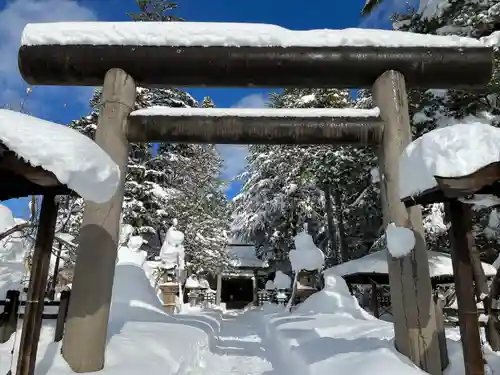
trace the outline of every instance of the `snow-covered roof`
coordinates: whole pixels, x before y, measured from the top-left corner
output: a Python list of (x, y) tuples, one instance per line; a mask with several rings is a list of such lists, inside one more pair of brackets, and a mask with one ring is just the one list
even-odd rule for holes
[(228, 246), (226, 251), (228, 252), (230, 258), (230, 262), (233, 267), (265, 268), (268, 267), (268, 262), (258, 259), (255, 253), (255, 246), (253, 245), (232, 244)]
[(173, 117), (194, 116), (223, 117), (288, 117), (292, 118), (301, 117), (309, 118), (326, 117), (337, 118), (342, 117), (361, 118), (378, 117), (380, 113), (379, 108), (367, 109), (341, 108), (176, 108), (161, 106), (154, 106), (149, 108), (140, 109), (132, 112), (129, 116), (169, 116)]
[(437, 182), (434, 176), (445, 177), (461, 177), (469, 175), (492, 163), (500, 161), (500, 129), (485, 123), (476, 122), (458, 124), (434, 130), (418, 138), (405, 148), (400, 159), (399, 168), (400, 199), (407, 198), (437, 187)]
[[(345, 263), (332, 267), (324, 272), (340, 276), (344, 276), (364, 273), (367, 274), (388, 274), (387, 252), (385, 249), (377, 252), (367, 255), (358, 259), (349, 261)], [(451, 256), (445, 253), (431, 251), (427, 251), (429, 265), (430, 277), (453, 276), (453, 270)], [(483, 262), (482, 266), (486, 276), (494, 276), (496, 273), (496, 269), (492, 265)]]
[(109, 200), (115, 193), (120, 181), (120, 170), (107, 153), (102, 150), (95, 142), (77, 131), (64, 126), (11, 110), (0, 109), (0, 142), (13, 152), (33, 166), (42, 168), (54, 174), (59, 182), (66, 185), (85, 199), (99, 203), (103, 203)]
[(375, 29), (357, 29), (331, 30), (327, 29), (313, 30), (289, 30), (276, 25), (243, 23), (195, 22), (61, 22), (57, 23), (38, 23), (26, 25), (22, 37), (22, 45), (124, 45), (147, 46), (243, 46), (266, 47), (276, 46), (287, 47), (336, 47), (349, 46), (404, 47), (482, 47), (482, 43), (475, 39), (456, 36), (441, 36)]

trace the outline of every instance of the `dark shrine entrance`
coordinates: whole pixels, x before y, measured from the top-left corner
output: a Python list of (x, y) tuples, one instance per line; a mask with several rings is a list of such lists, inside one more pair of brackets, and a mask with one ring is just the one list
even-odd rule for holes
[(248, 277), (244, 277), (240, 276), (240, 277), (223, 278), (222, 282), (221, 293), (221, 302), (226, 303), (226, 309), (242, 309), (249, 304), (253, 302), (254, 288), (254, 284), (252, 278)]

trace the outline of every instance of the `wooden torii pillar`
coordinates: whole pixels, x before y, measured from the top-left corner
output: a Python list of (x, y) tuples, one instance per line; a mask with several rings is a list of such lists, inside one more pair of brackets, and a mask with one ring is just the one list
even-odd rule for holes
[[(381, 144), (382, 195), (385, 221), (412, 227), (417, 236), (416, 254), (397, 261), (390, 259), (391, 297), (394, 306), (396, 348), (423, 369), (434, 375), (442, 374), (434, 307), (431, 295), (429, 271), (426, 258), (420, 207), (407, 212), (399, 200), (397, 160), (400, 151), (409, 141), (409, 124), (405, 84), (417, 88), (456, 88), (483, 87), (489, 82), (493, 66), (493, 50), (485, 47), (390, 47), (358, 46), (308, 47), (304, 46), (268, 47), (187, 46), (179, 45), (152, 46), (144, 45), (89, 45), (84, 39), (71, 45), (57, 45), (38, 37), (38, 45), (23, 45), (19, 52), (19, 65), (22, 76), (30, 85), (78, 85), (101, 86), (104, 78), (104, 106), (99, 119), (96, 142), (109, 153), (125, 173), (126, 168), (125, 141), (199, 142), (245, 144), (251, 143), (324, 144)], [(177, 117), (173, 111), (161, 116), (132, 116), (128, 122), (127, 117), (133, 104), (134, 81), (143, 86), (160, 85), (173, 87), (263, 87), (374, 88), (375, 98), (385, 125), (381, 140), (380, 118), (330, 113), (323, 116), (297, 115), (241, 116), (212, 115), (202, 112)], [(117, 247), (116, 240), (123, 190), (111, 202), (103, 205), (87, 205), (62, 354), (75, 372), (91, 372), (103, 369), (107, 325)], [(31, 25), (29, 32), (37, 34), (50, 31), (52, 41), (56, 32), (65, 32), (64, 24), (59, 24), (55, 32), (50, 25)], [(85, 24), (81, 25), (80, 35), (85, 37)], [(136, 27), (132, 22), (127, 27)]]

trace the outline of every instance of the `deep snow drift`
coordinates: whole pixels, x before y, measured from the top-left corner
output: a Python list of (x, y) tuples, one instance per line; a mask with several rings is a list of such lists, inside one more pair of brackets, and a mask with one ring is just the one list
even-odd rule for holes
[[(262, 308), (252, 308), (239, 312), (225, 312), (206, 310), (198, 314), (166, 315), (143, 269), (145, 253), (122, 247), (116, 269), (106, 357), (106, 368), (98, 374), (109, 375), (134, 375), (140, 373), (179, 375), (332, 375), (332, 368), (337, 373), (350, 373), (358, 375), (370, 375), (375, 372), (387, 375), (410, 375), (425, 374), (394, 349), (392, 324), (378, 320), (362, 309), (355, 298), (350, 295), (345, 282), (330, 269), (325, 271), (325, 289), (311, 296), (292, 313), (285, 312), (283, 306), (267, 304)], [(53, 344), (53, 325), (45, 322), (39, 347), (36, 375), (68, 375), (72, 373), (60, 355), (60, 344)], [(459, 337), (455, 329), (448, 332), (451, 364), (444, 375), (460, 375), (464, 374)], [(10, 349), (20, 343), (13, 337), (9, 343), (0, 346), (0, 373), (6, 373), (10, 367)], [(500, 371), (500, 358), (486, 349), (487, 359), (494, 370)], [(11, 270), (0, 268), (0, 284), (3, 276)]]
[[(284, 313), (282, 309), (278, 312), (274, 309), (264, 310), (270, 333), (276, 342), (287, 346), (290, 360), (294, 360), (294, 365), (302, 374), (315, 375), (331, 375), (333, 368), (335, 373), (342, 374), (370, 375), (374, 374), (395, 375), (416, 375), (425, 373), (396, 351), (393, 340), (394, 333), (392, 324), (376, 319), (361, 308), (355, 298), (351, 296), (344, 280), (330, 269), (325, 271), (325, 289), (311, 296), (292, 313)], [(447, 330), (448, 348), (451, 363), (445, 371), (445, 375), (464, 375), (463, 358), (457, 329)], [(497, 374), (500, 370), (500, 356), (485, 347), (485, 353), (489, 364)]]

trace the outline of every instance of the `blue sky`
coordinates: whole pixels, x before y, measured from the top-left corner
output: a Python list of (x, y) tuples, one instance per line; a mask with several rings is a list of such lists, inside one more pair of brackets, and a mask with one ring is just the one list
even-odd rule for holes
[[(404, 11), (406, 4), (405, 0), (385, 0), (384, 5), (370, 18), (361, 20), (359, 14), (366, 0), (334, 0), (315, 2), (310, 4), (297, 0), (257, 0), (249, 1), (227, 0), (179, 0), (176, 14), (188, 21), (239, 22), (270, 23), (293, 29), (317, 29), (326, 28), (339, 29), (353, 27), (390, 28), (389, 17), (394, 10)], [(0, 0), (0, 54), (3, 58), (0, 62), (0, 105), (9, 105), (15, 108), (26, 99), (26, 85), (18, 73), (17, 64), (17, 52), (23, 27), (30, 22), (71, 21), (97, 20), (102, 21), (124, 21), (129, 20), (125, 13), (137, 11), (136, 0)], [(55, 122), (65, 124), (88, 113), (88, 100), (92, 92), (92, 88), (58, 87), (35, 87), (25, 102), (25, 108), (33, 115)], [(187, 89), (198, 100), (210, 95), (218, 107), (263, 107), (269, 91), (260, 89)], [(228, 178), (238, 173), (244, 166), (245, 147), (231, 146), (222, 146), (220, 150), (226, 162), (225, 174)], [(5, 203), (13, 210), (15, 215), (23, 217), (27, 215), (27, 200), (16, 200)], [(235, 184), (227, 190), (230, 197), (234, 196), (239, 190), (239, 185)]]

